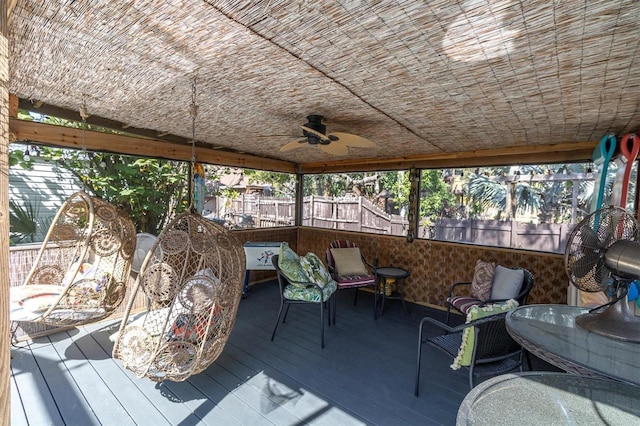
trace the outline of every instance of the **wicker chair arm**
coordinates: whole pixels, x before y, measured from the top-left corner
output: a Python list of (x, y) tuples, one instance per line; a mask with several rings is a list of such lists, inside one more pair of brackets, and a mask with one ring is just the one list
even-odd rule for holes
[(462, 286), (470, 286), (472, 282), (468, 281), (459, 281), (461, 282), (456, 282), (452, 284), (451, 289), (450, 287), (449, 297), (453, 297), (455, 289)]
[(433, 318), (429, 317), (425, 317), (421, 319), (420, 326), (421, 335), (425, 323), (429, 323), (434, 325), (444, 330), (448, 333), (456, 333), (462, 331), (467, 328), (502, 319), (506, 316), (507, 312), (497, 314), (482, 318), (466, 323), (459, 325), (455, 327), (452, 327)]

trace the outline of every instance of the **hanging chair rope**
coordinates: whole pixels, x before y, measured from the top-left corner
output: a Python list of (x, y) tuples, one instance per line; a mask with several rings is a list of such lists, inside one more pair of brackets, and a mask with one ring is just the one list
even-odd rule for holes
[(88, 153), (86, 147), (86, 138), (87, 118), (89, 117), (86, 106), (86, 102), (83, 96), (82, 104), (79, 110), (80, 115), (82, 119), (82, 149), (81, 153), (82, 173), (82, 190), (86, 191), (87, 187), (87, 183), (89, 178), (89, 158)]
[(191, 155), (190, 170), (189, 197), (189, 203), (188, 210), (191, 211), (194, 209), (195, 201), (195, 187), (196, 153), (195, 149), (196, 133), (196, 120), (198, 112), (198, 107), (196, 103), (197, 92), (196, 83), (197, 76), (194, 76), (191, 87), (191, 104), (189, 108), (189, 113), (192, 120), (192, 136), (191, 145), (192, 151)]

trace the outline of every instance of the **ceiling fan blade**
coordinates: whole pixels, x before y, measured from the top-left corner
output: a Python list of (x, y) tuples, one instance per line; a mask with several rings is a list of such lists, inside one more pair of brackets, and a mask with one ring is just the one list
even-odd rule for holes
[(328, 144), (318, 144), (321, 150), (329, 154), (339, 156), (344, 156), (348, 155), (348, 147), (338, 142), (332, 142)]
[(300, 141), (293, 141), (288, 143), (284, 145), (280, 148), (280, 151), (284, 152), (299, 148), (305, 145), (306, 141), (307, 140), (302, 140)]
[(333, 132), (328, 136), (337, 136), (341, 143), (347, 146), (358, 147), (375, 147), (376, 145), (374, 142), (363, 137), (347, 133), (339, 132)]
[(320, 139), (324, 141), (328, 141), (330, 140), (328, 136), (309, 127), (302, 125), (301, 127), (303, 130), (304, 131), (316, 136)]

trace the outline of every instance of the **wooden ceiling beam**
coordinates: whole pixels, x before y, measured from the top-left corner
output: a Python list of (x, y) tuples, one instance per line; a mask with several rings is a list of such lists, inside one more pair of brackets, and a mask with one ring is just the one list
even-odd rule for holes
[(304, 174), (312, 174), (346, 172), (385, 171), (418, 168), (428, 169), (441, 168), (512, 165), (525, 164), (546, 164), (567, 162), (590, 161), (595, 147), (599, 141), (580, 142), (546, 145), (524, 146), (491, 150), (479, 150), (460, 152), (410, 156), (399, 158), (391, 158), (387, 159), (379, 158), (340, 160), (325, 162), (305, 163), (300, 165), (300, 172)]
[[(440, 168), (559, 163), (564, 162), (589, 161), (598, 141), (529, 146), (460, 152), (410, 156), (399, 158), (338, 159), (333, 161), (296, 164), (291, 162), (224, 151), (200, 146), (196, 147), (196, 155), (199, 161), (212, 164), (289, 173), (317, 174), (324, 173), (404, 170), (412, 168)], [(86, 131), (86, 147), (90, 150), (186, 161), (191, 160), (191, 145), (155, 139)], [(82, 130), (27, 121), (10, 118), (10, 130), (18, 141), (29, 140), (33, 143), (78, 149), (82, 149)]]
[[(86, 131), (84, 141), (87, 150), (184, 161), (190, 161), (192, 156), (192, 147), (188, 145), (168, 142), (150, 138), (143, 138), (91, 131)], [(10, 130), (15, 136), (17, 142), (26, 141), (30, 143), (77, 149), (83, 149), (83, 142), (82, 129), (71, 128), (15, 119), (10, 118)], [(210, 164), (289, 173), (296, 173), (296, 164), (279, 160), (217, 150), (199, 146), (196, 149), (196, 157), (199, 162)]]

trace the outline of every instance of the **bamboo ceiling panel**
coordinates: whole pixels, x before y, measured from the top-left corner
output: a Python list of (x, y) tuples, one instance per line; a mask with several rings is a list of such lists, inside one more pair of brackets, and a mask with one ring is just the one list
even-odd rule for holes
[(77, 111), (84, 99), (90, 114), (136, 127), (191, 138), (191, 82), (196, 76), (198, 114), (195, 138), (213, 147), (300, 163), (336, 160), (312, 145), (281, 153), (278, 148), (300, 138), (307, 114), (323, 114), (329, 132), (341, 131), (360, 135), (377, 143), (376, 149), (350, 148), (348, 158), (399, 158), (406, 156), (598, 140), (607, 132), (622, 134), (640, 129), (640, 66), (638, 62), (640, 2), (601, 0), (520, 1), (500, 0), (436, 1), (342, 0), (285, 1), (89, 0), (18, 0), (9, 18), (10, 91), (23, 99)]

